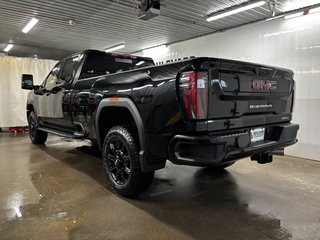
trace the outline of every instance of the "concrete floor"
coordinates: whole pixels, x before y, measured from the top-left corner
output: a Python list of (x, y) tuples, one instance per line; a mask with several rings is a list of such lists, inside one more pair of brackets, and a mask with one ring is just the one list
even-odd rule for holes
[(272, 164), (260, 165), (247, 159), (240, 161), (226, 171), (215, 172), (200, 168), (173, 165), (168, 163), (166, 168), (157, 172), (155, 180), (151, 188), (136, 200), (128, 200), (115, 195), (105, 185), (100, 157), (91, 151), (88, 142), (68, 141), (51, 135), (45, 146), (36, 146), (31, 144), (27, 135), (17, 135), (2, 133), (0, 139), (0, 240), (15, 239), (60, 239), (140, 239), (247, 239), (305, 239), (320, 239), (320, 162), (290, 157), (276, 157)]

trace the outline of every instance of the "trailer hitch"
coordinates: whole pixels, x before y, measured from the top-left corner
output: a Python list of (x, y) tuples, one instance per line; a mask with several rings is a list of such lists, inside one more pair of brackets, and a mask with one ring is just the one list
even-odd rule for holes
[(260, 164), (262, 164), (271, 163), (273, 160), (273, 155), (268, 153), (258, 153), (260, 154), (256, 154), (252, 156), (251, 155), (251, 159), (252, 161), (256, 161)]

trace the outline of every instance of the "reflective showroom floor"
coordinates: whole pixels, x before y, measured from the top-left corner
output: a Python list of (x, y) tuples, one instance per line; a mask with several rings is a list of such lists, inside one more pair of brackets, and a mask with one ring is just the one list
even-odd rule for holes
[(156, 173), (155, 181), (149, 190), (135, 200), (124, 199), (114, 194), (105, 185), (99, 154), (91, 151), (89, 142), (72, 141), (50, 136), (46, 146), (36, 146), (31, 144), (27, 135), (0, 133), (0, 240), (15, 239), (56, 239), (165, 239), (255, 239), (320, 239), (320, 162), (290, 157), (276, 157), (272, 164), (260, 165), (245, 159), (224, 171), (216, 172), (200, 168), (173, 165), (168, 163), (166, 168)]

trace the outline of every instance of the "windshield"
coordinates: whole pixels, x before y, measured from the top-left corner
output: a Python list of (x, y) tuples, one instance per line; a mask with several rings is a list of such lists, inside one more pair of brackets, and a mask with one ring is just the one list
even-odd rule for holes
[(149, 58), (145, 58), (133, 56), (125, 55), (110, 54), (102, 52), (90, 52), (85, 60), (79, 79), (81, 79), (103, 75), (111, 74), (139, 68), (149, 66), (153, 66), (154, 64), (153, 60)]

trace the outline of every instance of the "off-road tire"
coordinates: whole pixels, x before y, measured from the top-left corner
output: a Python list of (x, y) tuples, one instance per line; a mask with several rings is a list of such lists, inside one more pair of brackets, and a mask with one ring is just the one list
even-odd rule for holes
[(112, 189), (120, 195), (126, 197), (134, 197), (136, 196), (150, 186), (154, 177), (154, 171), (146, 173), (142, 172), (139, 159), (138, 148), (139, 144), (136, 142), (138, 139), (130, 129), (125, 126), (115, 126), (110, 129), (106, 135), (103, 143), (102, 156), (103, 164), (105, 175)]
[(43, 144), (46, 142), (48, 134), (45, 132), (38, 130), (38, 122), (37, 117), (34, 111), (32, 111), (29, 113), (28, 120), (29, 132), (29, 136), (33, 144)]

